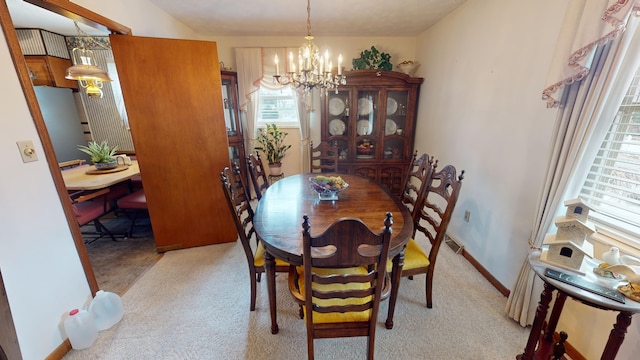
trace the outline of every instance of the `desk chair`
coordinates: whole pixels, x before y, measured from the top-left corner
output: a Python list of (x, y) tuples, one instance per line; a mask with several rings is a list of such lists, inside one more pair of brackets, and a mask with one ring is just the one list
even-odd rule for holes
[(375, 333), (380, 302), (388, 293), (391, 286), (389, 278), (386, 273), (386, 265), (389, 254), (392, 218), (391, 213), (386, 213), (383, 231), (378, 234), (373, 232), (359, 219), (347, 218), (337, 221), (324, 232), (316, 237), (311, 236), (309, 218), (305, 214), (303, 224), (303, 266), (291, 270), (289, 286), (291, 292), (298, 302), (304, 302), (304, 316), (306, 320), (308, 353), (308, 360), (314, 359), (314, 339), (343, 337), (368, 336), (368, 359), (374, 359)]
[(73, 192), (69, 194), (72, 204), (72, 208), (79, 226), (81, 227), (92, 222), (95, 228), (95, 232), (82, 232), (83, 235), (96, 235), (97, 237), (91, 240), (85, 240), (85, 244), (91, 243), (101, 238), (106, 235), (110, 236), (113, 241), (116, 241), (114, 236), (99, 220), (100, 217), (111, 211), (111, 206), (106, 196), (109, 192), (108, 188), (92, 192), (82, 191)]
[[(250, 302), (250, 310), (254, 312), (256, 303), (257, 283), (261, 278), (261, 274), (265, 272), (264, 262), (264, 254), (265, 250), (261, 241), (255, 234), (253, 223), (253, 219), (254, 213), (251, 207), (246, 185), (241, 177), (239, 169), (236, 166), (233, 171), (226, 166), (220, 174), (221, 183), (229, 209), (232, 214), (239, 238), (246, 256), (249, 268), (250, 276), (251, 297)], [(290, 265), (283, 261), (276, 259), (276, 272), (288, 272)], [(251, 244), (251, 237), (255, 237), (255, 245)]]
[(131, 222), (129, 230), (127, 234), (128, 237), (133, 237), (133, 231), (135, 227), (138, 216), (142, 213), (148, 213), (148, 208), (146, 198), (144, 191), (144, 189), (140, 189), (122, 197), (116, 200), (118, 209), (124, 210), (127, 215), (131, 217)]
[(339, 153), (337, 148), (332, 146), (326, 142), (322, 142), (314, 149), (312, 141), (310, 144), (310, 172), (314, 173), (329, 172), (338, 173), (338, 157)]
[(62, 170), (82, 165), (87, 161), (83, 159), (74, 159), (76, 160), (72, 160), (61, 162), (59, 164), (60, 169)]
[[(259, 201), (264, 193), (269, 186), (269, 182), (265, 171), (263, 165), (261, 158), (257, 151), (255, 155), (252, 153), (247, 156), (247, 165), (249, 169), (250, 178), (253, 185), (254, 190)], [(248, 190), (248, 186), (246, 189)]]

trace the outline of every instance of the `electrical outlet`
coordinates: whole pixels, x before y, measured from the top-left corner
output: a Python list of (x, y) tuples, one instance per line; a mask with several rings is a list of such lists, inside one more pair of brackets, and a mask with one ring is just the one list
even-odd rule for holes
[(465, 210), (464, 217), (464, 221), (468, 223), (470, 219), (470, 212), (469, 210)]
[(19, 149), (22, 159), (24, 163), (36, 161), (38, 160), (36, 152), (35, 153), (33, 142), (29, 140), (24, 140), (26, 141), (17, 141), (17, 145)]

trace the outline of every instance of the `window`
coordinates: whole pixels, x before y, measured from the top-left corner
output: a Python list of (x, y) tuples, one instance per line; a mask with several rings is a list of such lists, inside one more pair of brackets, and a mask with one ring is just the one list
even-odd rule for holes
[(268, 89), (262, 86), (259, 91), (259, 102), (258, 127), (265, 127), (267, 123), (275, 123), (281, 126), (299, 126), (299, 117), (297, 107), (297, 97), (295, 92), (292, 87), (288, 86), (276, 90)]
[(581, 191), (580, 197), (588, 202), (595, 209), (594, 221), (614, 231), (622, 234), (623, 238), (629, 238), (627, 242), (636, 247), (640, 247), (640, 68), (636, 73), (594, 160)]

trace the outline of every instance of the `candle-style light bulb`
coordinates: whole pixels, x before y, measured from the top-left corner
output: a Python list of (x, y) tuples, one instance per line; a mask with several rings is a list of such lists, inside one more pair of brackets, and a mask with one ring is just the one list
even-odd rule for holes
[(289, 62), (290, 70), (291, 72), (295, 72), (295, 65), (293, 56), (293, 52), (291, 50), (289, 53)]
[(342, 56), (343, 55), (339, 54), (338, 61), (338, 75), (341, 75), (342, 73)]
[(276, 54), (274, 58), (274, 60), (276, 68), (276, 75), (279, 75), (279, 62), (277, 54)]

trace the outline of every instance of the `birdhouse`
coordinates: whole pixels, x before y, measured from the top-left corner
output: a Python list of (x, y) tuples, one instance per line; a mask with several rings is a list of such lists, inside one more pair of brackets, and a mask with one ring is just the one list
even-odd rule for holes
[(577, 199), (566, 200), (563, 204), (567, 207), (565, 216), (568, 218), (572, 218), (577, 219), (586, 224), (587, 222), (589, 211), (591, 208), (585, 203), (581, 199), (577, 198)]
[[(591, 225), (588, 225), (575, 218), (560, 217), (556, 219), (555, 223), (558, 229), (556, 237), (557, 241), (563, 241), (568, 240), (573, 242), (582, 247), (582, 245), (595, 230)], [(593, 257), (593, 254), (589, 255)]]
[(556, 218), (555, 223), (557, 230), (557, 234), (547, 234), (543, 242), (546, 246), (543, 250), (540, 260), (556, 266), (574, 271), (583, 274), (590, 270), (590, 266), (587, 261), (593, 257), (593, 245), (589, 241), (589, 236), (595, 232), (595, 228), (587, 222), (588, 215), (591, 208), (579, 199), (574, 199), (563, 202), (567, 208), (566, 215)]
[(593, 244), (587, 241), (585, 241), (580, 245), (570, 240), (558, 240), (556, 234), (548, 234), (545, 238), (543, 245), (547, 245), (547, 248), (543, 249), (540, 260), (547, 263), (585, 275), (592, 267), (588, 261), (593, 255)]

